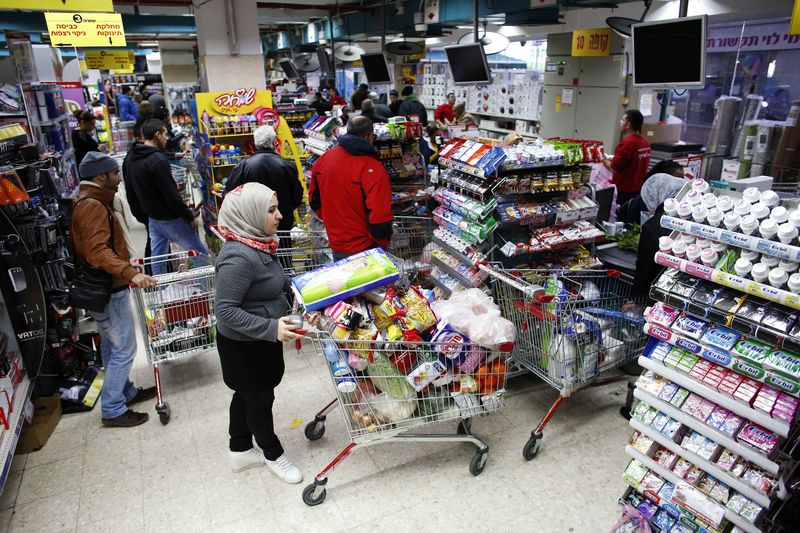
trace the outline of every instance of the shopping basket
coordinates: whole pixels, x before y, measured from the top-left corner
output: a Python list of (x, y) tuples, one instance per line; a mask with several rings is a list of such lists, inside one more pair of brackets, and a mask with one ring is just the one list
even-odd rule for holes
[(138, 316), (148, 362), (153, 368), (157, 397), (156, 410), (162, 424), (168, 424), (171, 414), (170, 407), (163, 399), (159, 368), (162, 363), (186, 357), (214, 347), (216, 343), (215, 333), (214, 294), (215, 271), (213, 266), (191, 268), (196, 252), (192, 250), (135, 260), (133, 264), (142, 271), (156, 262), (169, 263), (172, 272), (154, 276), (158, 284), (153, 288), (133, 287), (133, 297), (135, 309)]
[(525, 460), (531, 460), (538, 453), (544, 428), (565, 399), (583, 388), (597, 386), (620, 380), (625, 376), (601, 377), (606, 373), (636, 359), (642, 352), (646, 339), (642, 329), (644, 297), (632, 294), (633, 278), (615, 270), (554, 271), (550, 270), (503, 270), (493, 265), (480, 267), (493, 276), (492, 291), (503, 316), (513, 322), (517, 329), (516, 345), (511, 356), (514, 361), (559, 391), (559, 396), (535, 429), (523, 449)]
[[(472, 343), (353, 341), (334, 339), (328, 332), (321, 332), (312, 338), (316, 351), (329, 362), (340, 359), (361, 361), (362, 371), (341, 372), (336, 370), (345, 367), (328, 364), (328, 372), (337, 397), (306, 426), (306, 436), (311, 440), (318, 440), (325, 432), (325, 416), (338, 402), (351, 442), (315, 478), (303, 491), (302, 498), (307, 505), (313, 506), (324, 502), (329, 474), (356, 449), (388, 441), (419, 442), (468, 442), (477, 448), (468, 468), (473, 475), (479, 475), (484, 469), (489, 448), (483, 440), (471, 433), (471, 417), (501, 410), (506, 382), (506, 354), (498, 349), (487, 349)], [(442, 357), (462, 353), (481, 358), (475, 374), (461, 374), (454, 366), (445, 373), (440, 373), (445, 366)], [(459, 421), (454, 434), (418, 434), (410, 431), (432, 424)], [(438, 377), (428, 384), (433, 375), (419, 372), (421, 362), (428, 362)]]

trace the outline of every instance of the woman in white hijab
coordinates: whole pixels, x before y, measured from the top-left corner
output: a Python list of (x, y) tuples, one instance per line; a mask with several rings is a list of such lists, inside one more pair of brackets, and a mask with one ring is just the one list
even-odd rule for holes
[[(227, 193), (219, 214), (218, 231), (226, 238), (216, 264), (215, 310), (217, 321), (217, 344), (225, 384), (234, 391), (230, 406), (229, 440), (229, 458), (233, 471), (240, 471), (265, 464), (282, 480), (288, 483), (300, 483), (303, 474), (287, 457), (274, 430), (272, 411), (274, 392), (284, 373), (283, 342), (301, 338), (287, 315), (290, 306), (285, 294), (289, 291), (289, 281), (275, 255), (278, 244), (278, 224), (282, 218), (276, 194), (262, 183), (250, 182)], [(260, 449), (253, 448), (253, 438)]]

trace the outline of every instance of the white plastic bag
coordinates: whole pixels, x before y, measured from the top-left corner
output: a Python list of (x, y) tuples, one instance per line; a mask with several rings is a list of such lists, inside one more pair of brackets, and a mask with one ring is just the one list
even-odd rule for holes
[(466, 335), (474, 342), (482, 346), (490, 348), (503, 343), (514, 342), (516, 330), (513, 323), (500, 316), (500, 310), (490, 297), (480, 290), (475, 288), (455, 293), (449, 300), (438, 300), (431, 303), (431, 308), (439, 319), (448, 323), (453, 329)]

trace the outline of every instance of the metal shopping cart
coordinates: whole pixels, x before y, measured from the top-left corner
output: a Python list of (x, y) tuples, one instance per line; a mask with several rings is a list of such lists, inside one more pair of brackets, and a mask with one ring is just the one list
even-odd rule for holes
[[(475, 344), (423, 342), (343, 341), (334, 339), (327, 331), (312, 338), (316, 351), (329, 362), (342, 358), (346, 361), (358, 360), (364, 370), (360, 372), (338, 371), (347, 365), (328, 364), (329, 376), (338, 397), (325, 408), (330, 410), (338, 401), (351, 442), (303, 489), (303, 502), (312, 507), (325, 501), (328, 475), (356, 449), (384, 442), (464, 442), (473, 444), (477, 449), (469, 464), (470, 473), (477, 476), (483, 471), (489, 449), (485, 442), (471, 433), (471, 418), (502, 409), (506, 379), (506, 354), (498, 350), (488, 350)], [(440, 357), (443, 353), (453, 357), (464, 354), (482, 359), (474, 374), (460, 374), (451, 369), (446, 374), (438, 374), (445, 368)], [(418, 434), (410, 431), (430, 424), (459, 421), (455, 434)], [(318, 417), (306, 427), (306, 436), (313, 441), (321, 438), (325, 431), (324, 420)], [(423, 361), (428, 361), (438, 378), (426, 385), (431, 376), (423, 373), (416, 374), (412, 369)]]
[(172, 272), (155, 276), (158, 284), (153, 288), (133, 288), (133, 298), (136, 312), (138, 316), (148, 362), (153, 368), (157, 397), (156, 410), (162, 424), (168, 424), (172, 411), (163, 398), (159, 368), (160, 364), (189, 356), (216, 346), (214, 307), (213, 309), (215, 273), (213, 265), (193, 268), (193, 259), (197, 254), (193, 250), (135, 260), (134, 265), (143, 271), (145, 266), (160, 262), (169, 264)]
[(622, 376), (601, 377), (606, 373), (636, 359), (642, 352), (646, 339), (642, 329), (644, 298), (632, 295), (633, 278), (614, 270), (549, 271), (545, 270), (502, 270), (495, 266), (480, 266), (495, 278), (492, 283), (495, 300), (500, 307), (503, 316), (513, 322), (517, 328), (516, 344), (511, 358), (560, 392), (559, 396), (531, 434), (523, 449), (525, 460), (532, 460), (539, 451), (544, 428), (566, 398), (585, 388), (599, 386), (626, 378)]

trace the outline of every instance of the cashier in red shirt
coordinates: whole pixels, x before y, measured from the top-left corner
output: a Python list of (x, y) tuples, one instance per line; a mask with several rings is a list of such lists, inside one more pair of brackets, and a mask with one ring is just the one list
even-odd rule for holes
[(604, 163), (605, 167), (613, 172), (612, 183), (617, 187), (617, 205), (622, 206), (628, 201), (636, 197), (640, 192), (649, 167), (651, 152), (650, 143), (640, 134), (643, 122), (643, 116), (640, 111), (632, 109), (625, 112), (620, 122), (621, 131), (623, 136), (622, 140), (616, 146), (612, 160), (606, 159)]
[(447, 101), (436, 108), (434, 112), (434, 118), (440, 128), (443, 128), (450, 124), (454, 124), (455, 120), (453, 108), (456, 100), (454, 93), (447, 93)]

